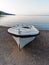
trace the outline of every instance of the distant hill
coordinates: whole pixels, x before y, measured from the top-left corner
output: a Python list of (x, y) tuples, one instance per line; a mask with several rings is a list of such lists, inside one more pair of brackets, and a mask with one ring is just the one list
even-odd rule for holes
[(0, 11), (0, 15), (14, 15), (16, 14), (5, 13), (7, 12)]

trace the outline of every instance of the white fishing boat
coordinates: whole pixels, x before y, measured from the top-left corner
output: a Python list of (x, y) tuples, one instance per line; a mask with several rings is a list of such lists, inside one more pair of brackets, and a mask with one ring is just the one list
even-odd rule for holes
[(14, 38), (18, 45), (19, 49), (21, 49), (27, 44), (33, 40), (35, 39), (35, 38), (39, 33), (39, 31), (32, 25), (27, 25), (29, 26), (25, 25), (18, 25), (20, 26), (16, 26), (8, 29), (8, 31), (12, 36)]

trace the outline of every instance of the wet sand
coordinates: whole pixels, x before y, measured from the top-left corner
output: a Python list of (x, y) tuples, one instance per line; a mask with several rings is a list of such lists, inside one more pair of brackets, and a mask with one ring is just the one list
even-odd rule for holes
[(49, 31), (45, 30), (40, 30), (40, 35), (39, 35), (34, 39), (36, 40), (34, 40), (27, 45), (20, 51), (19, 50), (17, 44), (10, 34), (8, 34), (7, 29), (9, 28), (3, 27), (0, 26), (0, 65), (49, 65)]

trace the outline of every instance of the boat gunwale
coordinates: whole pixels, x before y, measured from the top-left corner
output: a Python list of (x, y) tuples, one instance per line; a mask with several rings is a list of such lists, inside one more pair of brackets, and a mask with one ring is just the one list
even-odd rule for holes
[(18, 35), (8, 32), (10, 34), (16, 37), (24, 38), (33, 37), (37, 36), (41, 33), (39, 32), (38, 34), (30, 35)]

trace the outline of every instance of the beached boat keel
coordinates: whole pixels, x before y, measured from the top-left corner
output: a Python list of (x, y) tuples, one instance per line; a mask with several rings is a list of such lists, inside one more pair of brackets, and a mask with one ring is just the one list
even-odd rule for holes
[(23, 38), (12, 36), (17, 43), (19, 48), (20, 49), (21, 49), (27, 44), (33, 40), (35, 39), (35, 37)]

